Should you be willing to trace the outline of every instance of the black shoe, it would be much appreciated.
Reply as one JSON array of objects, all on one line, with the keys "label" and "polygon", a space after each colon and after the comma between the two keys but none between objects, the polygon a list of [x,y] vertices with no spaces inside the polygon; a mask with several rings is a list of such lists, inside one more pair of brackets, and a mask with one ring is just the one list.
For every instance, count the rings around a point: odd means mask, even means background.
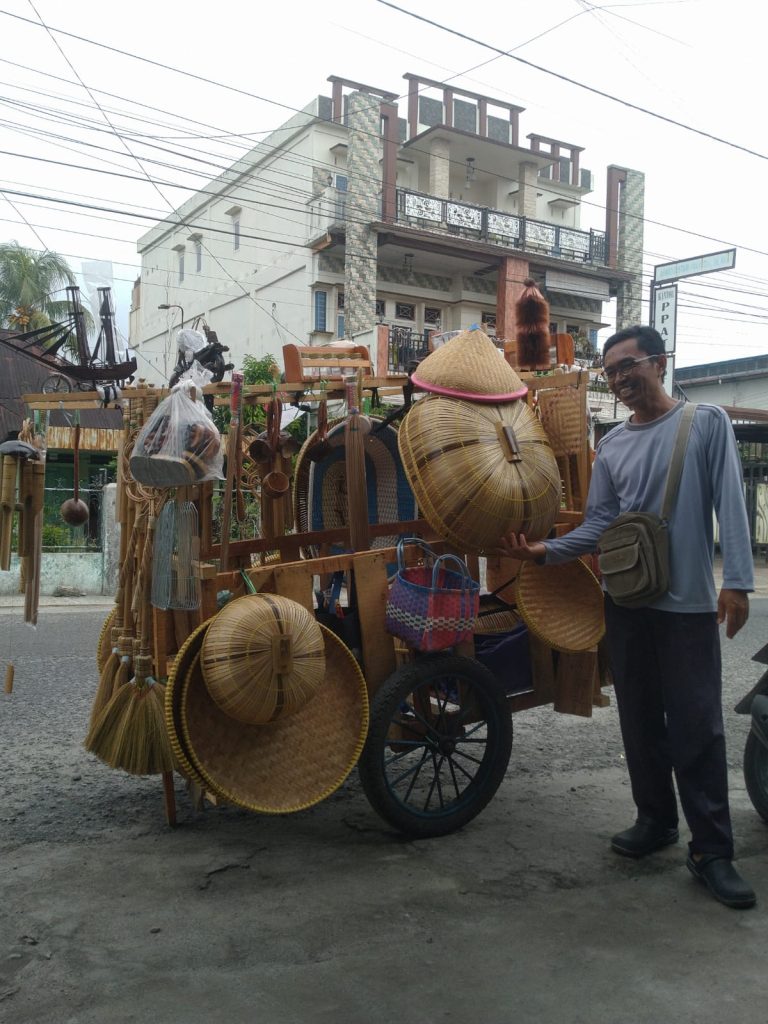
[{"label": "black shoe", "polygon": [[729,858],[713,855],[704,855],[698,860],[688,857],[686,863],[692,874],[709,889],[716,900],[731,908],[744,909],[753,907],[756,902],[756,895],[749,885],[739,875]]},{"label": "black shoe", "polygon": [[620,855],[635,858],[641,858],[666,846],[676,843],[679,837],[678,828],[670,828],[662,826],[648,819],[638,818],[635,824],[630,828],[613,836],[611,843],[612,849]]}]

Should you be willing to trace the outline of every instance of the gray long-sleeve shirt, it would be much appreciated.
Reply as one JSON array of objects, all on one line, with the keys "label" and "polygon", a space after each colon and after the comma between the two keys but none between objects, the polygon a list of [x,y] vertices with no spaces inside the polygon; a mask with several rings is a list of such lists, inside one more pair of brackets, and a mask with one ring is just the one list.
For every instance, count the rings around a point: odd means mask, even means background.
[{"label": "gray long-sleeve shirt", "polygon": [[[718,406],[699,404],[695,412],[676,502],[669,519],[671,584],[668,592],[650,606],[661,610],[681,612],[707,612],[717,610],[717,599],[713,575],[714,529],[713,510],[719,522],[719,541],[723,557],[723,588],[753,591],[753,557],[744,497],[741,464],[733,431],[726,413]],[[583,524],[561,538],[546,541],[546,564],[558,564],[595,550],[600,534],[622,513],[636,511],[660,513],[666,479],[683,403],[651,423],[636,424],[625,420],[598,443]]]}]

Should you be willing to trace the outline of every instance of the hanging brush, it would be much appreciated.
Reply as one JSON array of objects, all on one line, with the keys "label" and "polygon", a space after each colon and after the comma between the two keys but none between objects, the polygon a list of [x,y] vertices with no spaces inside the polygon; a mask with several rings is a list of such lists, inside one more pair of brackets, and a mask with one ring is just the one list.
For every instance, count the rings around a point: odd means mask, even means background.
[{"label": "hanging brush", "polygon": [[533,369],[549,369],[551,363],[550,356],[550,312],[549,305],[533,279],[527,278],[523,283],[523,291],[515,304],[516,322],[517,364],[520,368]]}]

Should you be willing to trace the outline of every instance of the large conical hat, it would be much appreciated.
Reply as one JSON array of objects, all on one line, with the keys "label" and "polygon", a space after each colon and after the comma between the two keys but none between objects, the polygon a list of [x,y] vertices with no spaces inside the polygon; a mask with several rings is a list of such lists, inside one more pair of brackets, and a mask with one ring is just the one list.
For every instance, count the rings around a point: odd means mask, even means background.
[{"label": "large conical hat", "polygon": [[527,389],[518,376],[484,332],[478,328],[474,327],[463,332],[433,352],[422,361],[412,375],[413,384],[420,389],[446,396],[496,404],[521,398],[527,393]]}]

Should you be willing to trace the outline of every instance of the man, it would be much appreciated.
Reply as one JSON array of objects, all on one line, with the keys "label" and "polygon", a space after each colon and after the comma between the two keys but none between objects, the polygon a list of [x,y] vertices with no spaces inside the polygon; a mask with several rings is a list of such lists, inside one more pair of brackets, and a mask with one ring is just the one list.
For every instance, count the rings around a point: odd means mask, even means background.
[{"label": "man", "polygon": [[[748,592],[753,591],[753,563],[738,451],[727,414],[718,406],[699,405],[695,412],[675,505],[669,521],[671,583],[668,592],[646,608],[619,607],[605,594],[606,633],[628,769],[638,815],[634,826],[612,837],[612,850],[624,856],[639,858],[678,841],[678,813],[673,778],[691,834],[687,867],[722,904],[739,908],[753,907],[756,895],[734,868],[721,697],[721,663],[718,624],[725,622],[727,638],[735,636],[748,618]],[[622,513],[633,511],[660,512],[668,467],[684,402],[673,401],[662,386],[667,364],[662,338],[654,329],[637,325],[614,334],[603,346],[603,375],[615,395],[631,410],[631,416],[602,439],[597,448],[583,524],[559,539],[528,543],[523,535],[505,537],[498,553],[520,559],[555,565],[595,550],[602,532]],[[723,587],[717,596],[713,576],[713,508],[718,517],[723,563]]]}]

